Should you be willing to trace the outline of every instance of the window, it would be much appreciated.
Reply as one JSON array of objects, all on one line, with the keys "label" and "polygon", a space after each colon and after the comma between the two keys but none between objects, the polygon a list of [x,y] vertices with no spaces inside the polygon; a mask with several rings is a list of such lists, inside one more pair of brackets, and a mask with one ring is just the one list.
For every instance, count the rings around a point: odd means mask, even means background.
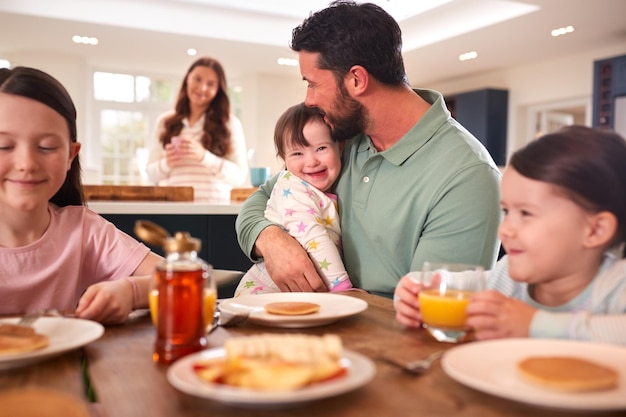
[{"label": "window", "polygon": [[[147,161],[147,147],[145,138],[149,131],[144,116],[141,112],[110,110],[102,110],[100,114],[102,157],[102,168],[104,184],[123,184],[142,183],[142,171],[145,171],[145,165]],[[145,158],[140,157],[145,154]]]},{"label": "window", "polygon": [[91,165],[97,172],[98,182],[104,184],[127,185],[149,184],[145,171],[157,116],[173,107],[174,100],[180,85],[180,80],[168,77],[95,71],[93,75],[92,126],[93,137],[98,139],[93,146],[93,152],[87,155],[87,170]]}]

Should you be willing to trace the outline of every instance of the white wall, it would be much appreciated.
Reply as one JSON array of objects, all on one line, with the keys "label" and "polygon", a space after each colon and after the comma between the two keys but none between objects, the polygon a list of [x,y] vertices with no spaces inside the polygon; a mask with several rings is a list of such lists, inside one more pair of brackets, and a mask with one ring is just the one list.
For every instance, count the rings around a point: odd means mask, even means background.
[{"label": "white wall", "polygon": [[295,68],[293,76],[287,78],[264,74],[251,74],[244,76],[241,81],[242,93],[242,122],[244,126],[248,149],[254,149],[256,161],[253,163],[259,166],[270,166],[272,175],[281,169],[283,164],[276,158],[273,137],[275,123],[280,116],[287,108],[304,100],[306,89],[297,68]]},{"label": "white wall", "polygon": [[[438,90],[445,94],[454,94],[488,87],[509,89],[507,156],[533,138],[528,130],[526,120],[528,109],[541,104],[578,99],[591,100],[593,87],[593,60],[626,54],[626,40],[591,52],[586,52],[562,58],[521,66],[512,70],[496,71],[471,77],[421,86]],[[306,88],[296,68],[292,77],[248,73],[238,80],[228,80],[232,86],[235,82],[241,86],[241,118],[248,147],[256,149],[256,165],[270,166],[273,174],[283,166],[276,158],[273,142],[273,133],[276,120],[286,108],[304,100]],[[52,74],[64,84],[74,99],[78,110],[78,128],[79,138],[87,138],[86,117],[88,113],[87,103],[89,98],[89,63],[80,57],[56,55],[38,52],[24,52],[11,56],[12,65],[25,65],[39,68]],[[86,146],[81,152],[89,153]],[[178,77],[183,74],[171,74]]]}]

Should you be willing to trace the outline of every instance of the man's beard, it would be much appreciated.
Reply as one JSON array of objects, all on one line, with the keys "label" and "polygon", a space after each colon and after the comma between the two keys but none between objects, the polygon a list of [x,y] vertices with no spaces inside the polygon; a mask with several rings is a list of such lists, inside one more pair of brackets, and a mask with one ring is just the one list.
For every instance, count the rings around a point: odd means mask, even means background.
[{"label": "man's beard", "polygon": [[366,124],[366,110],[363,105],[349,96],[343,84],[339,83],[339,92],[333,104],[333,114],[325,113],[326,118],[331,127],[331,134],[334,140],[339,141],[349,139],[364,132]]}]

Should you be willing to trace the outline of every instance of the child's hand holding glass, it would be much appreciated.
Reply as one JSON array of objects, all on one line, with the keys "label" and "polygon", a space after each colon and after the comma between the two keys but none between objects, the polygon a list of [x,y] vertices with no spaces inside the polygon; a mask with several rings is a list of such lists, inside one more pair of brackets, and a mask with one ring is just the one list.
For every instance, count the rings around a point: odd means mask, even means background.
[{"label": "child's hand holding glass", "polygon": [[481,340],[510,337],[528,337],[531,322],[537,310],[524,302],[504,295],[497,291],[491,290],[476,293],[471,298],[466,310],[467,316],[467,325],[474,329],[476,339]]}]

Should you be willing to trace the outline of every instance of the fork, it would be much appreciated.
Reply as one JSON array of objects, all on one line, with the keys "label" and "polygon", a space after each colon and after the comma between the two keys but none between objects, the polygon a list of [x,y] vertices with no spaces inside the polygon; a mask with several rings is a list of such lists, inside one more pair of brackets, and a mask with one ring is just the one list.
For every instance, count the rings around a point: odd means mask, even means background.
[{"label": "fork", "polygon": [[242,323],[247,320],[249,316],[249,312],[239,312],[235,314],[225,314],[219,311],[215,312],[212,324],[208,331],[209,334],[218,327],[223,327],[234,326]]},{"label": "fork", "polygon": [[39,318],[43,316],[64,317],[58,310],[54,309],[45,309],[26,314],[18,321],[17,325],[26,326],[30,326]]},{"label": "fork", "polygon": [[385,362],[400,368],[404,371],[411,374],[416,375],[421,375],[427,372],[431,368],[432,364],[444,354],[445,350],[435,351],[424,358],[407,363],[401,363],[393,359],[386,357],[379,358]]}]

